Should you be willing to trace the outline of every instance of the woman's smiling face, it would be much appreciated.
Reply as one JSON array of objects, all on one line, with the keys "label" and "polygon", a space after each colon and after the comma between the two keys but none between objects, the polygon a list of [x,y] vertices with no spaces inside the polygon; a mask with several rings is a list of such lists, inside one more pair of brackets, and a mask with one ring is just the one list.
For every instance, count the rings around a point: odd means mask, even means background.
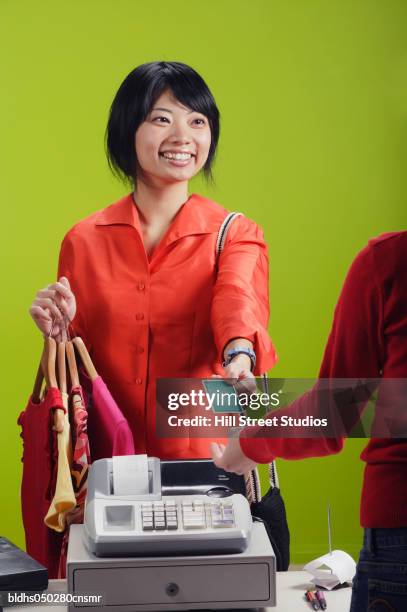
[{"label": "woman's smiling face", "polygon": [[143,180],[160,180],[166,183],[187,181],[197,174],[203,167],[208,157],[211,141],[211,132],[208,120],[204,115],[184,106],[172,96],[171,91],[167,90],[157,99],[145,121],[138,128],[135,135],[135,149],[138,162],[137,177]]}]

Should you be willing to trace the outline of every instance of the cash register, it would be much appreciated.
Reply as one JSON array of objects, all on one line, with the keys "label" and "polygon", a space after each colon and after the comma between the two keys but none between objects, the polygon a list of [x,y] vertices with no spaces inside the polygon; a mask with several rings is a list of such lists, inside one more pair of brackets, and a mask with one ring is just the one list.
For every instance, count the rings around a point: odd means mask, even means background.
[{"label": "cash register", "polygon": [[[97,460],[92,466],[89,475],[84,525],[71,525],[67,565],[68,593],[101,593],[102,599],[92,610],[117,612],[208,609],[207,610],[263,608],[275,605],[275,557],[263,524],[253,523],[243,478],[220,470],[210,461],[198,460],[166,462],[140,455]],[[71,603],[69,610],[78,610],[81,604]]]}]

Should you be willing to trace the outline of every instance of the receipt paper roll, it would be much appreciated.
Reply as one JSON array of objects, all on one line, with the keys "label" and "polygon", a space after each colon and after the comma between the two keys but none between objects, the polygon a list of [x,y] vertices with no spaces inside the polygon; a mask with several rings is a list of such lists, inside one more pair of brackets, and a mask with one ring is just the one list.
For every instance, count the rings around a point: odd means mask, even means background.
[{"label": "receipt paper roll", "polygon": [[116,456],[112,457],[113,465],[113,487],[114,495],[139,495],[148,494],[149,490],[148,467],[148,462],[147,455]]}]

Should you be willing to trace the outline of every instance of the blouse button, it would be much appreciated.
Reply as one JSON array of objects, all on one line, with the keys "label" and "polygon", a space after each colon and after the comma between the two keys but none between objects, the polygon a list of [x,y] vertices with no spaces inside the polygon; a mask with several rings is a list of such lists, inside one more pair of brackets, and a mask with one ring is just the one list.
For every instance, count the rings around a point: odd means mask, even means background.
[{"label": "blouse button", "polygon": [[139,282],[138,285],[138,289],[139,291],[143,291],[145,288],[145,283],[141,282]]},{"label": "blouse button", "polygon": [[144,318],[144,314],[142,313],[137,313],[136,315],[136,319],[139,320],[143,320]]},{"label": "blouse button", "polygon": [[135,382],[136,382],[137,385],[141,385],[142,381],[142,379],[140,378],[136,378]]},{"label": "blouse button", "polygon": [[142,346],[138,346],[137,348],[137,352],[140,354],[144,353],[144,348]]}]

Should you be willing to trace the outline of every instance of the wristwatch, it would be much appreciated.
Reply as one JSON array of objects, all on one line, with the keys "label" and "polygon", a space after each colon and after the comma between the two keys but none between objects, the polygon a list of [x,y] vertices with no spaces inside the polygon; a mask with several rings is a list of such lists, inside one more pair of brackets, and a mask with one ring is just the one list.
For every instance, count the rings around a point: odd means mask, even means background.
[{"label": "wristwatch", "polygon": [[250,358],[251,362],[251,370],[253,371],[255,367],[256,363],[256,355],[254,351],[250,348],[246,347],[235,347],[227,351],[225,360],[222,364],[223,368],[224,367],[228,366],[235,357],[240,354],[245,354]]}]

